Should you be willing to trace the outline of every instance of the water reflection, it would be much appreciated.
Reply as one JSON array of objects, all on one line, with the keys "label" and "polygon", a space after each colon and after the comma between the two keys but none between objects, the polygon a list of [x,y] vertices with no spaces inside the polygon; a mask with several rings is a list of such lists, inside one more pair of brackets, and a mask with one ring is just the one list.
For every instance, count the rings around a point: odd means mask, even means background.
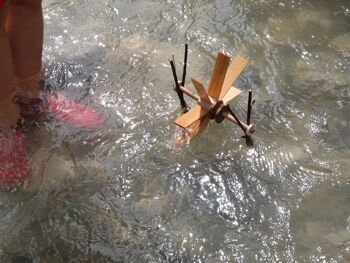
[{"label": "water reflection", "polygon": [[[74,259],[91,262],[164,262],[168,261],[201,262],[297,262],[322,261],[345,262],[349,260],[348,199],[349,164],[347,160],[349,153],[349,37],[350,7],[347,1],[227,1],[99,1],[92,3],[85,1],[46,1],[44,8],[46,25],[45,54],[45,81],[47,90],[64,94],[78,102],[91,105],[109,118],[104,129],[73,129],[53,120],[30,133],[30,158],[34,177],[26,192],[1,193],[0,204],[0,262],[32,261],[65,262]],[[210,125],[203,134],[179,152],[171,144],[176,128],[171,122],[180,114],[179,106],[171,86],[172,75],[167,61],[173,53],[181,64],[184,42],[190,42],[189,74],[208,82],[217,51],[221,49],[231,55],[240,54],[249,57],[251,63],[236,85],[245,92],[233,105],[245,116],[246,90],[253,88],[257,101],[252,112],[258,130],[254,136],[255,146],[247,149],[238,128],[228,123]]]}]

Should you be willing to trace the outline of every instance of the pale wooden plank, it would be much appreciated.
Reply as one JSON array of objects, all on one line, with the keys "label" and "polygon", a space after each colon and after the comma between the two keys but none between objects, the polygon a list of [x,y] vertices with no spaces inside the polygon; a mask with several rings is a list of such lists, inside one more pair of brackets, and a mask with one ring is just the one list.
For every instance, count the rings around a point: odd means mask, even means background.
[{"label": "pale wooden plank", "polygon": [[189,132],[190,132],[188,136],[189,136],[189,141],[190,141],[194,138],[205,129],[208,125],[210,121],[209,117],[207,116],[205,116],[193,123],[188,127],[186,128],[190,130]]},{"label": "pale wooden plank", "polygon": [[182,128],[186,128],[193,123],[198,120],[209,112],[207,110],[199,105],[197,105],[192,108],[185,114],[181,116],[173,122]]},{"label": "pale wooden plank", "polygon": [[219,97],[219,99],[223,98],[231,86],[232,86],[236,79],[237,79],[248,63],[248,60],[240,56],[237,56],[231,64],[228,69],[225,77],[221,91]]},{"label": "pale wooden plank", "polygon": [[241,92],[242,91],[234,87],[231,87],[227,92],[223,98],[222,99],[223,103],[226,104],[233,99],[239,95],[240,95]]},{"label": "pale wooden plank", "polygon": [[193,84],[197,91],[200,96],[201,100],[202,100],[210,104],[211,104],[211,101],[202,83],[196,79],[192,78],[191,79]]},{"label": "pale wooden plank", "polygon": [[219,53],[217,57],[215,66],[212,75],[211,80],[209,85],[208,94],[210,96],[219,101],[219,97],[221,93],[221,89],[224,82],[226,73],[230,62],[230,57],[222,53]]}]

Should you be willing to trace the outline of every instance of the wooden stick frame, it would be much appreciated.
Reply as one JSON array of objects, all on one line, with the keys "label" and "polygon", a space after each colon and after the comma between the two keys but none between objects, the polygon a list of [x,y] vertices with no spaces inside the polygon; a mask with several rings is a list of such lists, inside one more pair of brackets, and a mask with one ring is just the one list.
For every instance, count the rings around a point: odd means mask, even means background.
[{"label": "wooden stick frame", "polygon": [[[184,94],[191,98],[195,100],[199,106],[207,111],[209,115],[210,119],[215,119],[215,121],[219,123],[225,118],[237,125],[242,129],[245,135],[242,137],[249,139],[249,141],[252,141],[250,137],[255,131],[255,126],[251,122],[251,118],[252,106],[255,101],[252,101],[252,92],[250,89],[248,96],[247,118],[247,122],[241,121],[232,111],[229,107],[228,100],[226,103],[222,100],[217,100],[206,94],[199,96],[195,94],[191,91],[185,87],[185,82],[187,65],[188,51],[188,46],[186,43],[185,48],[184,63],[183,68],[182,81],[180,82],[178,81],[176,73],[175,62],[174,55],[170,61],[175,84],[175,90],[177,93],[184,113],[188,111],[188,107],[186,103],[184,98]],[[216,65],[216,75],[220,74],[219,85],[224,85],[224,79],[226,77],[221,75],[227,73],[225,72],[221,74],[221,68],[224,66],[220,65]],[[192,81],[196,88],[200,95],[203,89],[205,94],[206,92],[202,84],[194,79]],[[211,89],[211,93],[218,97],[218,92],[209,87]],[[237,94],[230,94],[231,99],[238,95],[240,93],[239,89]],[[216,85],[215,81],[212,76],[212,79],[210,85]],[[227,61],[224,61],[225,65],[227,71],[228,66]],[[226,86],[225,88],[225,92],[230,88]],[[236,74],[237,78],[241,71]],[[231,71],[236,71],[232,67]],[[237,69],[242,71],[243,69]]]},{"label": "wooden stick frame", "polygon": [[[181,92],[185,94],[196,101],[198,104],[209,111],[216,105],[213,106],[202,100],[201,100],[199,96],[195,94],[191,91],[185,87],[181,86],[179,88]],[[223,116],[228,120],[237,125],[239,125],[238,123],[240,122],[244,129],[248,135],[253,134],[255,131],[255,126],[251,124],[248,125],[247,123],[241,121],[238,122],[235,117],[230,114],[226,112],[223,112]]]}]

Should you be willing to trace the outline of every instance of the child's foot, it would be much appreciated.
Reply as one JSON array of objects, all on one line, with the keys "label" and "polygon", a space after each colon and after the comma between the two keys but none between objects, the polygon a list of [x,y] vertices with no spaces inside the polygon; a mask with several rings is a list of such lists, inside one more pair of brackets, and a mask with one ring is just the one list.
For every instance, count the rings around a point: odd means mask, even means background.
[{"label": "child's foot", "polygon": [[18,120],[20,116],[20,110],[18,106],[15,102],[15,99],[16,93],[14,92],[11,93],[5,98],[1,98],[0,103],[0,127],[15,127]]},{"label": "child's foot", "polygon": [[28,168],[28,161],[25,149],[25,136],[20,132],[10,128],[0,128],[0,184],[2,188],[7,188],[9,189],[23,184],[30,176],[30,172]]},{"label": "child's foot", "polygon": [[0,188],[7,188],[9,189],[22,184],[30,175],[27,165],[27,157],[24,145],[24,135],[18,131],[15,130],[16,124],[20,117],[20,111],[19,106],[15,103],[16,92],[10,90],[10,95],[4,98],[0,102]]},{"label": "child's foot", "polygon": [[77,103],[68,99],[68,98],[62,95],[57,95],[57,97],[51,95],[47,95],[48,108],[48,112],[51,113],[54,118],[64,121],[77,128],[95,128],[101,126],[105,123],[105,118],[100,115],[94,111],[91,107]]},{"label": "child's foot", "polygon": [[34,118],[37,120],[42,120],[48,116],[70,124],[72,126],[78,128],[95,128],[101,126],[105,123],[105,118],[104,118],[94,111],[91,107],[80,104],[70,100],[66,97],[62,95],[55,96],[51,94],[44,94],[46,95],[42,98],[26,100],[25,102],[19,99],[17,103],[18,103],[21,109],[21,114],[26,120],[30,120]]}]

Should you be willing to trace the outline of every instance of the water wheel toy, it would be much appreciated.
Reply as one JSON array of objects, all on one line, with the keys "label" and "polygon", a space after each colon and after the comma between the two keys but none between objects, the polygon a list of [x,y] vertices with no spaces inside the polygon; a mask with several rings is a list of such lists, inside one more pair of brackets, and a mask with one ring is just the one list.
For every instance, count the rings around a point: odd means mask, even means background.
[{"label": "water wheel toy", "polygon": [[[218,53],[214,69],[211,78],[208,90],[207,92],[204,86],[200,81],[194,78],[190,78],[198,94],[198,96],[185,87],[185,81],[187,64],[188,50],[188,45],[185,45],[185,52],[183,74],[181,83],[178,80],[176,70],[174,56],[170,61],[175,84],[175,91],[177,92],[180,102],[184,114],[175,120],[175,124],[189,132],[189,140],[191,140],[202,131],[206,128],[211,119],[219,123],[226,119],[238,125],[243,131],[248,145],[252,144],[251,134],[255,131],[255,127],[251,122],[252,105],[256,102],[252,100],[252,90],[249,91],[248,100],[247,117],[246,122],[240,120],[237,116],[231,109],[228,103],[241,94],[241,91],[232,85],[240,75],[249,62],[244,58],[238,55],[231,63],[231,58],[223,53]],[[198,104],[189,109],[184,98],[184,94],[195,100]]]}]

